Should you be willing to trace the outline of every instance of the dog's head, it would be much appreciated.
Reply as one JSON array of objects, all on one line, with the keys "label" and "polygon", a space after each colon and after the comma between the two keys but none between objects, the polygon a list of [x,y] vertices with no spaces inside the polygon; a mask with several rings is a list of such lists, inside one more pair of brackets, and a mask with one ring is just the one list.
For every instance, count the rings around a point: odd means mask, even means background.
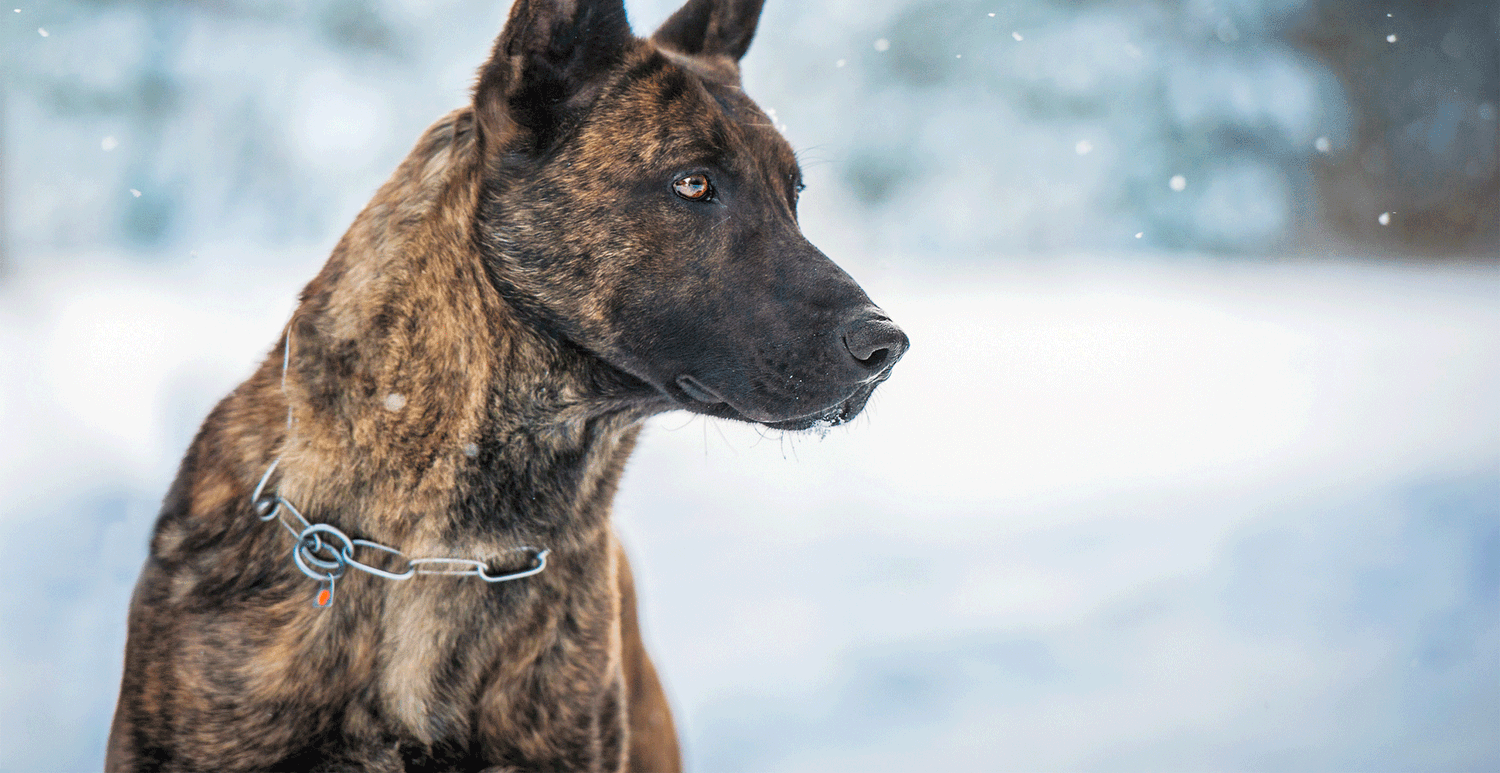
[{"label": "dog's head", "polygon": [[705,414],[792,429],[840,423],[854,417],[908,347],[907,339],[851,278],[804,238],[796,221],[801,175],[795,156],[768,118],[740,89],[738,64],[754,32],[762,0],[691,0],[647,40],[632,35],[620,0],[517,0],[475,90],[475,116],[486,165],[479,234],[490,274],[509,301],[609,365],[639,380],[651,400]]}]

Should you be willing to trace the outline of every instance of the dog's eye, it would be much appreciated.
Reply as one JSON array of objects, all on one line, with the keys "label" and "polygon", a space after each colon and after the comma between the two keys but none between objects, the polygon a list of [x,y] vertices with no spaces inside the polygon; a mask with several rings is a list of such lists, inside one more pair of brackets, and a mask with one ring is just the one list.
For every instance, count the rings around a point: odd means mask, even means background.
[{"label": "dog's eye", "polygon": [[709,199],[713,191],[707,176],[700,174],[690,174],[676,180],[673,185],[675,193],[685,199],[692,201],[704,201]]}]

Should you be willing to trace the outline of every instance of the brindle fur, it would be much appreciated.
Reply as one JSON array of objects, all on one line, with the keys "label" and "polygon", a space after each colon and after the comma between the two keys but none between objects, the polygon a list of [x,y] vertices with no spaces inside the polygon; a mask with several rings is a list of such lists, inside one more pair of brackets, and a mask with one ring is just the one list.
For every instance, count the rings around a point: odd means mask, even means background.
[{"label": "brindle fur", "polygon": [[[737,62],[753,35],[761,0],[690,0],[651,40],[631,36],[619,0],[518,0],[475,89],[474,103],[434,123],[340,241],[265,362],[208,415],[167,495],[131,606],[125,668],[106,761],[107,770],[440,770],[675,771],[681,766],[670,712],[638,631],[630,569],[609,524],[609,503],[644,418],[674,407],[791,428],[850,418],[904,350],[906,341],[842,272],[803,240],[795,225],[797,162],[764,115],[739,91]],[[280,457],[271,485],[310,519],[415,555],[478,557],[512,570],[518,544],[551,548],[547,571],[506,584],[430,575],[398,583],[351,571],[340,580],[330,609],[310,604],[316,585],[293,566],[286,531],[254,517],[249,495],[267,466]],[[710,169],[726,191],[713,205],[683,201],[669,193],[674,175]],[[719,401],[683,391],[678,374],[691,374]]]}]

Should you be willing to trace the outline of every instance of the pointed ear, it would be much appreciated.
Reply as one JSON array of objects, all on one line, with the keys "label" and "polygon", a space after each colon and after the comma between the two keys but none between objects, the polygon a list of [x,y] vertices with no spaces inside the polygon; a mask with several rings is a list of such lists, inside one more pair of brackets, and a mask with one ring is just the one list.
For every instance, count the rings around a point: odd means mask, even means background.
[{"label": "pointed ear", "polygon": [[491,58],[481,68],[474,96],[475,113],[482,136],[495,148],[506,143],[518,130],[530,133],[536,147],[543,148],[567,131],[594,95],[602,76],[621,62],[633,40],[622,0],[515,0],[507,21],[494,46]]},{"label": "pointed ear", "polygon": [[689,0],[686,4],[670,17],[652,36],[652,40],[661,45],[684,54],[706,56],[726,56],[735,61],[742,58],[749,46],[759,19],[764,0]]}]

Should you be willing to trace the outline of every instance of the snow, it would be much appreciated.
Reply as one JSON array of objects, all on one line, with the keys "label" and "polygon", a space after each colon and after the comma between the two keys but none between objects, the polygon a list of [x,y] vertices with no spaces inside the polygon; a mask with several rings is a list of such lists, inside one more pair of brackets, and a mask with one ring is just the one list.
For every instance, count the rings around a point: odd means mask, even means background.
[{"label": "snow", "polygon": [[1500,501],[1500,411],[1490,397],[1500,390],[1500,274],[1491,269],[1430,276],[1364,266],[1131,265],[1112,261],[1078,261],[935,278],[871,291],[909,332],[914,346],[864,419],[823,439],[763,437],[752,429],[667,418],[646,434],[616,506],[636,560],[653,648],[680,703],[693,756],[703,770],[856,770],[1125,767],[1153,769],[1260,769],[1293,759],[1314,770],[1416,765],[1459,768],[1500,755],[1496,741],[1427,721],[1437,711],[1471,729],[1500,718],[1495,680],[1500,628],[1493,592],[1473,583],[1494,573],[1494,558],[1477,546],[1493,542]]},{"label": "snow", "polygon": [[[854,770],[1124,767],[1158,769],[1485,767],[1500,759],[1500,744],[1480,729],[1499,719],[1500,606],[1493,593],[1500,498],[1500,274],[1494,267],[1415,271],[1401,266],[1083,257],[914,272],[870,259],[845,264],[912,338],[912,350],[853,425],[787,435],[675,413],[653,420],[627,470],[615,512],[638,575],[648,641],[672,695],[695,770]],[[108,254],[81,265],[41,260],[0,287],[0,359],[26,365],[0,373],[0,416],[11,440],[0,453],[0,564],[8,593],[0,706],[5,770],[97,766],[116,686],[127,601],[156,505],[198,420],[273,347],[297,288],[317,267],[278,265],[257,253],[207,246],[212,262],[151,268]]]}]

